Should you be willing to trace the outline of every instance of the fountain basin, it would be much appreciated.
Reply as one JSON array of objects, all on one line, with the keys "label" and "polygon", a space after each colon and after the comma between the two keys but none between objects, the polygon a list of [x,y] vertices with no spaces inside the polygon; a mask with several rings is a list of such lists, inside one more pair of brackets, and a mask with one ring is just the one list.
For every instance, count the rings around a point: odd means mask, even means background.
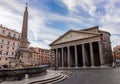
[{"label": "fountain basin", "polygon": [[10,81],[19,80],[25,79],[25,76],[27,73],[28,77],[38,76],[44,74],[42,73],[46,73],[46,68],[47,70],[48,66],[36,66],[34,67],[30,67],[16,68],[10,68],[0,69],[0,82],[6,81]]}]

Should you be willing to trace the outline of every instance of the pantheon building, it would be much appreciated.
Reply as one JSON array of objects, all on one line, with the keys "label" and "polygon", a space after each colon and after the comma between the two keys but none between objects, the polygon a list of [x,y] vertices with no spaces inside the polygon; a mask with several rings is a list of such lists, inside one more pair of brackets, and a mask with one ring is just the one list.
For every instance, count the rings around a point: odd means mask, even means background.
[{"label": "pantheon building", "polygon": [[98,26],[94,27],[80,30],[70,30],[61,36],[50,44],[51,50],[51,54],[52,64],[53,66],[58,68],[59,67],[95,67],[108,66],[112,66],[113,59],[111,47],[110,37],[110,33],[107,33],[109,32],[99,30],[99,27]]}]

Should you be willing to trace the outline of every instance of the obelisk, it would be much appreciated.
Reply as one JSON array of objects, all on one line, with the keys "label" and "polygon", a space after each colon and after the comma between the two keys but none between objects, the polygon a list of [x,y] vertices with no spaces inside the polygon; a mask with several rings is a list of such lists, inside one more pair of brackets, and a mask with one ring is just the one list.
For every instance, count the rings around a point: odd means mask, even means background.
[{"label": "obelisk", "polygon": [[20,44],[20,48],[28,48],[29,44],[30,44],[27,38],[27,34],[28,26],[28,16],[27,3],[26,4],[26,5],[24,13],[23,21],[22,30]]},{"label": "obelisk", "polygon": [[29,45],[30,43],[27,38],[28,26],[28,16],[27,3],[26,4],[26,5],[23,18],[22,32],[21,34],[20,45],[18,49],[17,48],[15,57],[16,65],[22,67],[31,66],[32,65],[31,62],[30,55],[31,57],[31,52],[29,48]]}]

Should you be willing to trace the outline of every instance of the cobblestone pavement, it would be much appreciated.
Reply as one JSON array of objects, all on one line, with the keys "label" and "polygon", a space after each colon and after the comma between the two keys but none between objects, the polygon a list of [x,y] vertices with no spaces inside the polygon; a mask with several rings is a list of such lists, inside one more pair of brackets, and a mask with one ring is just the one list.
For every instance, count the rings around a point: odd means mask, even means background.
[{"label": "cobblestone pavement", "polygon": [[118,68],[107,68],[101,69],[103,68],[97,69],[84,69],[74,70],[70,70],[73,72],[68,79],[65,80],[61,82],[57,83],[58,84],[120,84],[120,67],[116,67]]}]

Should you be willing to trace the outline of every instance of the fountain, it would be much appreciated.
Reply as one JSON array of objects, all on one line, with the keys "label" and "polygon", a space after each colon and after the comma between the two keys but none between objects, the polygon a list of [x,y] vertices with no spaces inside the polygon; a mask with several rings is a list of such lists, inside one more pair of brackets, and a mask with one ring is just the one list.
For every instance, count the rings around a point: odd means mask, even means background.
[{"label": "fountain", "polygon": [[25,78],[25,76],[30,77],[40,75],[42,73],[46,72],[46,68],[48,67],[44,66],[40,67],[42,66],[33,66],[32,62],[31,61],[31,55],[32,51],[29,49],[29,45],[30,43],[27,38],[28,21],[28,16],[27,3],[26,5],[24,14],[23,21],[22,30],[20,42],[20,46],[19,47],[16,51],[15,57],[13,62],[10,63],[9,68],[6,68],[0,69],[0,82],[8,80],[10,81],[11,79],[11,81],[16,80],[20,80]]}]

